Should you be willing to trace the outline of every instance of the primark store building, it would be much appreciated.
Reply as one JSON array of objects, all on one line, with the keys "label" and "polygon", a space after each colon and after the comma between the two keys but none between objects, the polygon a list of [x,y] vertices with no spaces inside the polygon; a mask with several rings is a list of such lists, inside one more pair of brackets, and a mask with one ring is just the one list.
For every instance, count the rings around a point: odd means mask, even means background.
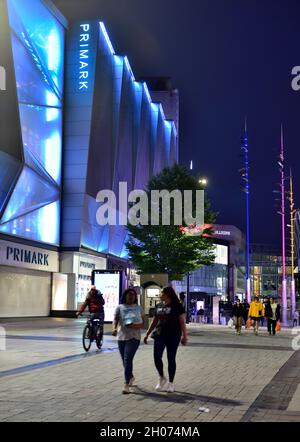
[{"label": "primark store building", "polygon": [[153,100],[145,83],[136,81],[127,57],[116,54],[102,21],[85,21],[71,26],[49,0],[0,0],[0,317],[48,316],[52,310],[75,310],[83,299],[91,283],[90,277],[92,269],[126,268],[126,226],[98,226],[95,215],[99,207],[95,197],[100,189],[111,189],[118,196],[119,182],[127,182],[128,190],[145,188],[150,176],[159,172],[162,168],[178,161],[178,143],[175,123],[164,112],[162,104]]}]

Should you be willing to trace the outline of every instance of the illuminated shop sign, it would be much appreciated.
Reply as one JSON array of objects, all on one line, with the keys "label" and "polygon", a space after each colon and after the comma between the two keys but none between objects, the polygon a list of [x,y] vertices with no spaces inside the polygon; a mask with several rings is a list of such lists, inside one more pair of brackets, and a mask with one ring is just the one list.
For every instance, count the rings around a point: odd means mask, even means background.
[{"label": "illuminated shop sign", "polygon": [[79,49],[79,91],[85,91],[89,90],[89,79],[90,57],[90,40],[91,36],[90,31],[90,24],[82,24],[80,27],[81,34],[80,32]]},{"label": "illuminated shop sign", "polygon": [[215,235],[224,236],[230,236],[231,234],[231,232],[227,231],[221,231],[215,230],[214,233]]},{"label": "illuminated shop sign", "polygon": [[0,241],[0,264],[5,265],[14,266],[22,268],[34,269],[38,270],[42,270],[50,272],[58,272],[58,267],[59,263],[58,258],[58,254],[57,252],[26,246],[20,244],[3,241]]},{"label": "illuminated shop sign", "polygon": [[7,260],[12,259],[15,261],[19,262],[23,262],[33,264],[37,264],[49,267],[49,263],[48,261],[49,255],[45,253],[37,253],[37,252],[19,248],[15,247],[7,247],[6,250],[6,256]]},{"label": "illuminated shop sign", "polygon": [[4,67],[2,66],[0,66],[0,91],[5,91],[6,89],[6,72]]},{"label": "illuminated shop sign", "polygon": [[93,270],[96,268],[96,265],[93,263],[82,261],[80,261],[80,267],[81,267]]}]

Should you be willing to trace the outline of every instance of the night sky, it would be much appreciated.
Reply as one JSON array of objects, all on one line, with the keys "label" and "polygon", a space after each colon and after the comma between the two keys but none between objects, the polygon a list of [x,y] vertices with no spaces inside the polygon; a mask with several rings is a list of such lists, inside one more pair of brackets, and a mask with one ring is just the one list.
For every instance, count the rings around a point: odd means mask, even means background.
[{"label": "night sky", "polygon": [[276,166],[280,147],[280,124],[284,124],[286,151],[286,174],[293,167],[296,206],[300,207],[299,141],[300,131],[300,93],[291,89],[291,69],[300,64],[300,0],[86,0],[53,0],[70,21],[75,20],[98,18],[104,21],[116,52],[127,55],[136,76],[171,76],[174,86],[180,91],[180,161],[187,165],[193,158],[195,171],[209,180],[208,194],[214,210],[219,212],[217,223],[232,224],[244,230],[244,194],[241,190],[238,169],[242,167],[242,159],[240,155],[240,140],[246,114],[248,119],[251,191],[250,199],[251,221],[251,242],[280,245],[280,217],[276,214],[274,189],[278,188],[279,172]]}]

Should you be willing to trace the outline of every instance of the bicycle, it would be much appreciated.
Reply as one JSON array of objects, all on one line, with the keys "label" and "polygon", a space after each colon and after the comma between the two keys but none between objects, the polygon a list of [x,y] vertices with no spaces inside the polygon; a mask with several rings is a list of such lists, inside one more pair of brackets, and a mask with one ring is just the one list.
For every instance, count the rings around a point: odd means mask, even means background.
[{"label": "bicycle", "polygon": [[101,319],[97,318],[93,318],[89,315],[85,326],[83,332],[82,340],[84,351],[88,352],[90,348],[93,341],[95,341],[98,349],[102,349],[103,339],[103,322]]}]

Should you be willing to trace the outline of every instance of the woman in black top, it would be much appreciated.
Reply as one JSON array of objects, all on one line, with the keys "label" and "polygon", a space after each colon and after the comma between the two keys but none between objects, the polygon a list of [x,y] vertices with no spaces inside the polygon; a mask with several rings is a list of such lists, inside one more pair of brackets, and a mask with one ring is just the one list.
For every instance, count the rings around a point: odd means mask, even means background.
[{"label": "woman in black top", "polygon": [[[172,287],[167,287],[162,290],[161,299],[162,303],[157,305],[154,319],[144,338],[144,343],[147,344],[148,338],[152,331],[153,331],[152,337],[154,338],[154,359],[155,365],[160,377],[159,382],[156,387],[156,391],[163,391],[174,392],[175,388],[173,383],[176,370],[176,355],[180,340],[182,345],[186,345],[187,341],[186,322],[185,311]],[[168,365],[169,383],[164,375],[162,358],[165,347],[167,350]]]}]

